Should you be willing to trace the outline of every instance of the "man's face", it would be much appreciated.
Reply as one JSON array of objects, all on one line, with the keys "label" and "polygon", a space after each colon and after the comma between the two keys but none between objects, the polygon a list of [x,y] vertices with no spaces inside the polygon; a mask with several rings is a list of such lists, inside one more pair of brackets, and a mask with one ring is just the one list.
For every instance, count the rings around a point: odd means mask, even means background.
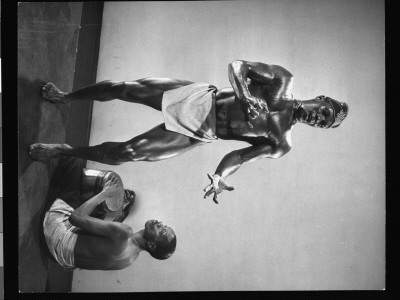
[{"label": "man's face", "polygon": [[147,240],[152,241],[156,243],[161,242],[169,242],[173,238],[175,234],[171,227],[169,227],[165,225],[161,222],[157,220],[147,220],[145,224],[145,231],[144,236]]},{"label": "man's face", "polygon": [[327,99],[331,98],[323,96],[319,96],[314,99],[306,102],[308,103],[303,106],[303,110],[300,118],[302,123],[315,127],[322,128],[329,128],[334,122],[334,113],[333,108]]}]

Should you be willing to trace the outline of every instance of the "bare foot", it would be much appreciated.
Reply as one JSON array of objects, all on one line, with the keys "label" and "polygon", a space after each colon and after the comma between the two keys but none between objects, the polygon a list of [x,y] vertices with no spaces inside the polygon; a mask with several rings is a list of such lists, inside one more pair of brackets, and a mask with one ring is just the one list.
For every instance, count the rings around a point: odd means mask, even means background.
[{"label": "bare foot", "polygon": [[66,150],[71,149],[73,148],[66,144],[50,144],[36,143],[29,146],[29,154],[33,159],[38,160],[43,160],[51,158],[57,158],[62,157],[64,153],[65,155]]},{"label": "bare foot", "polygon": [[56,87],[53,83],[49,82],[45,83],[41,83],[41,96],[45,99],[51,102],[56,103],[68,104],[70,101],[66,99],[66,93],[63,92]]}]

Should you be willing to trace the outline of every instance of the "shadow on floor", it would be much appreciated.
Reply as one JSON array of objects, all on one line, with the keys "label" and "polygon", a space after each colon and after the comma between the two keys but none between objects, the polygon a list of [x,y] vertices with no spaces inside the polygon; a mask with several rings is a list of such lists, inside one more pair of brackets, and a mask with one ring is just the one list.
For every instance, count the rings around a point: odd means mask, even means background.
[{"label": "shadow on floor", "polygon": [[72,91],[78,82],[84,85],[92,84],[96,73],[103,7],[103,2],[21,2],[18,6],[18,154],[18,193],[19,279],[19,291],[23,293],[40,292],[67,292],[71,291],[72,272],[65,270],[48,258],[47,245],[43,245],[43,239],[40,234],[43,214],[52,177],[58,163],[58,158],[42,162],[32,160],[28,154],[30,144],[37,142],[48,143],[68,143],[72,145],[87,145],[90,127],[91,106],[78,103],[73,105],[54,104],[41,99],[40,90],[42,81],[53,81],[61,90]]},{"label": "shadow on floor", "polygon": [[[41,98],[40,93],[41,83],[50,79],[55,81],[62,87],[68,89],[72,88],[74,76],[82,9],[82,3],[72,3],[68,2],[60,3],[53,2],[49,3],[19,3],[18,8],[18,179],[18,192],[19,282],[19,292],[42,292],[49,291],[66,292],[72,276],[71,271],[66,278],[61,267],[52,265],[43,249],[43,244],[39,234],[43,210],[46,204],[46,197],[51,178],[59,160],[52,160],[41,162],[34,161],[28,156],[29,145],[36,142],[53,143],[65,143],[66,130],[70,116],[68,105],[56,105],[48,102]],[[55,281],[60,286],[53,285]]]},{"label": "shadow on floor", "polygon": [[33,161],[28,154],[28,148],[32,141],[36,141],[38,139],[39,131],[39,127],[41,116],[41,102],[43,101],[40,97],[40,80],[31,81],[23,77],[18,77],[18,111],[19,133],[18,153],[20,173],[19,175],[23,173]]}]

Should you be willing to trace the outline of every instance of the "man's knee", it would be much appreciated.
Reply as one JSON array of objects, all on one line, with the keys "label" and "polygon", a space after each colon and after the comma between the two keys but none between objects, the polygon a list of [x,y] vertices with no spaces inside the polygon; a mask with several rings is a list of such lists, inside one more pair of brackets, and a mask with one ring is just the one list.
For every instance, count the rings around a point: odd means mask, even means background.
[{"label": "man's knee", "polygon": [[141,152],[138,145],[127,144],[120,146],[117,152],[115,156],[114,156],[116,160],[120,161],[121,163],[124,162],[128,162],[133,161],[131,162],[145,160],[146,156],[142,153]]},{"label": "man's knee", "polygon": [[122,149],[119,150],[117,156],[118,159],[123,161],[126,162],[130,161],[134,161],[136,152],[134,148],[130,145],[126,145],[128,146],[123,146]]},{"label": "man's knee", "polygon": [[134,83],[144,86],[150,86],[157,85],[159,83],[157,79],[155,78],[150,77],[146,77],[146,78],[139,79],[133,82]]},{"label": "man's knee", "polygon": [[123,90],[123,94],[125,98],[124,100],[145,104],[150,104],[146,102],[146,101],[156,93],[159,91],[150,85],[150,81],[146,78],[142,79],[141,79],[134,81],[128,81],[122,82],[122,83],[119,87],[122,92]]},{"label": "man's knee", "polygon": [[108,82],[110,86],[110,90],[113,96],[114,97],[122,100],[126,100],[127,96],[127,87],[125,82],[123,81],[108,81]]},{"label": "man's knee", "polygon": [[97,161],[113,165],[118,165],[123,163],[124,161],[123,162],[120,158],[121,149],[120,151],[121,145],[123,143],[111,142],[104,142],[104,143],[94,146],[89,149],[88,153],[86,153],[88,158]]}]

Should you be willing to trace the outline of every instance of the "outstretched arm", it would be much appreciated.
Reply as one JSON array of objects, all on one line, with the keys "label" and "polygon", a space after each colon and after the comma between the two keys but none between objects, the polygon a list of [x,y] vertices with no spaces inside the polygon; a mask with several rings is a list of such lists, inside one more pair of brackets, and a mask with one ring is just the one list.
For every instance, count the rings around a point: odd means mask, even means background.
[{"label": "outstretched arm", "polygon": [[238,99],[240,99],[243,112],[246,116],[250,115],[250,117],[255,118],[259,115],[259,110],[264,109],[268,112],[267,104],[263,101],[251,95],[249,90],[247,81],[250,80],[260,84],[265,84],[275,80],[283,84],[288,81],[293,77],[289,71],[278,65],[273,65],[257,62],[252,62],[241,60],[236,60],[228,65],[228,77]]},{"label": "outstretched arm", "polygon": [[204,189],[206,193],[204,197],[205,198],[214,193],[213,201],[218,204],[217,197],[223,190],[233,190],[232,186],[227,185],[225,179],[234,173],[245,163],[254,161],[261,158],[276,158],[280,157],[289,151],[291,147],[286,143],[282,143],[277,146],[273,146],[266,144],[255,145],[245,148],[233,151],[226,155],[224,157],[219,164],[213,176],[209,175],[209,179],[213,182]]}]

